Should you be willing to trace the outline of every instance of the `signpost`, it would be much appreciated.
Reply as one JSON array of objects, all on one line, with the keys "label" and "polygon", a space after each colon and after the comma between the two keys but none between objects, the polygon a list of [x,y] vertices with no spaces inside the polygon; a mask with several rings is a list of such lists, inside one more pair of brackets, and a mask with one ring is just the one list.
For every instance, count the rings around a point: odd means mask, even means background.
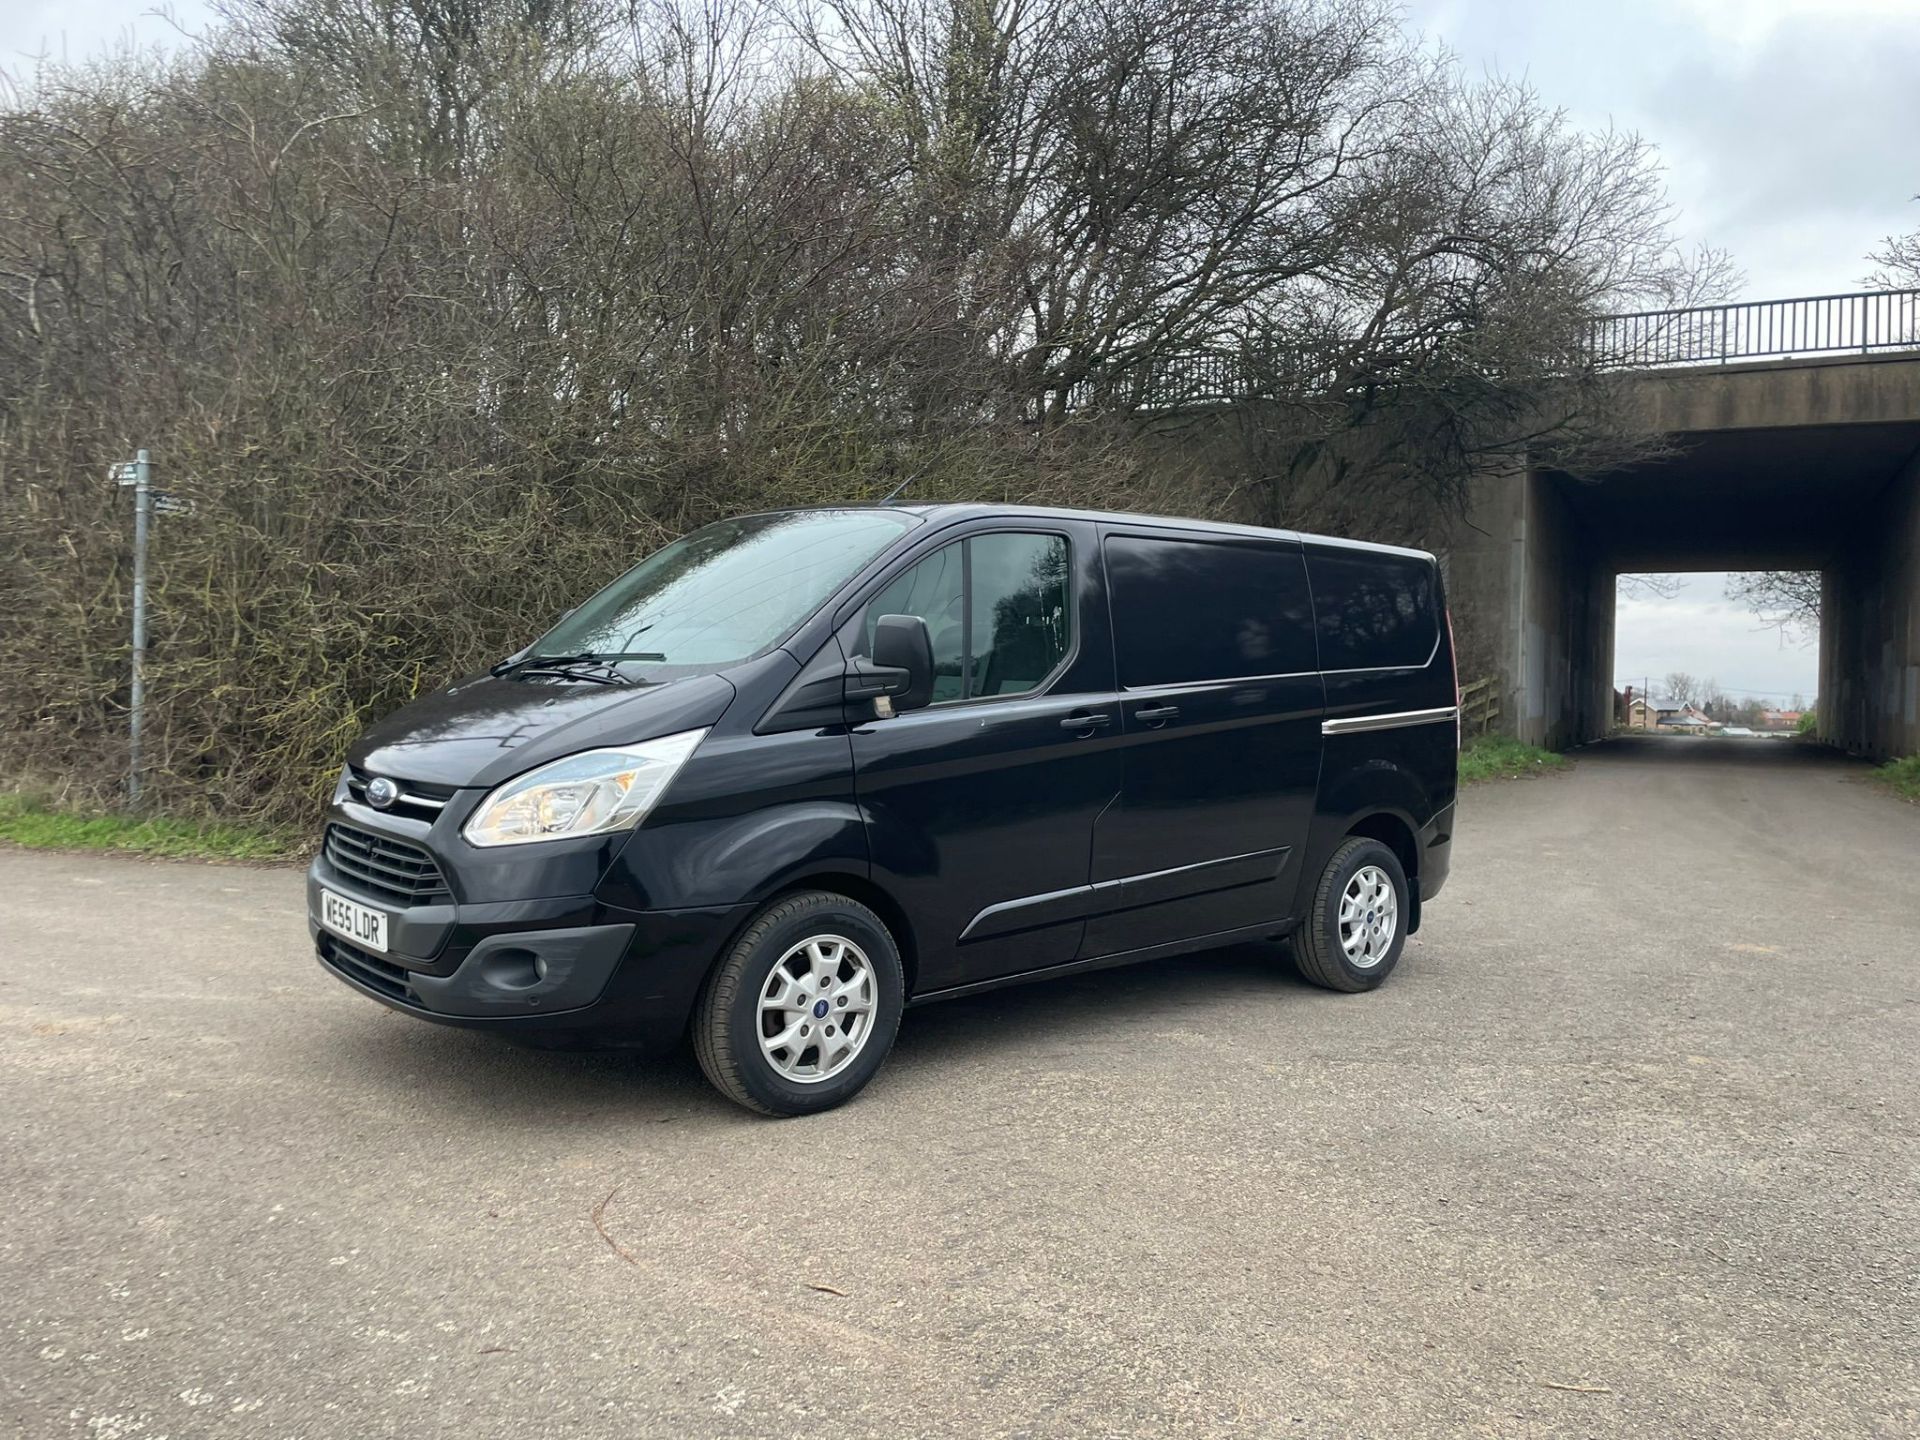
[{"label": "signpost", "polygon": [[129,803],[137,805],[140,799],[142,762],[141,749],[144,700],[144,666],[147,638],[146,608],[147,602],[147,555],[152,506],[151,465],[148,451],[140,448],[134,461],[114,467],[114,476],[120,485],[134,487],[135,509],[128,793]]},{"label": "signpost", "polygon": [[152,485],[152,466],[147,449],[139,449],[135,460],[110,466],[110,475],[120,486],[133,488],[135,495],[135,523],[134,536],[128,793],[129,803],[137,805],[140,799],[142,771],[142,732],[144,705],[144,668],[147,646],[147,560],[149,536],[154,514],[193,513],[193,501],[157,490]]}]

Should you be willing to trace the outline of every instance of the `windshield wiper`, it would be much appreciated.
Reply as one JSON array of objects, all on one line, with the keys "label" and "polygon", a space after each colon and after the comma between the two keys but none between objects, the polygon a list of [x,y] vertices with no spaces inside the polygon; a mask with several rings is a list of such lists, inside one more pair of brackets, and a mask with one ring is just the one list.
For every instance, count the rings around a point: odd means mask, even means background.
[{"label": "windshield wiper", "polygon": [[584,654],[568,655],[541,655],[535,654],[501,661],[490,667],[488,674],[494,677],[500,677],[528,667],[562,665],[586,661],[590,657]]},{"label": "windshield wiper", "polygon": [[663,652],[640,652],[625,651],[612,653],[583,652],[569,655],[529,655],[516,660],[503,661],[490,668],[489,675],[502,677],[512,674],[541,674],[606,684],[626,684],[623,677],[592,673],[594,668],[607,670],[627,661],[663,661],[667,658]]}]

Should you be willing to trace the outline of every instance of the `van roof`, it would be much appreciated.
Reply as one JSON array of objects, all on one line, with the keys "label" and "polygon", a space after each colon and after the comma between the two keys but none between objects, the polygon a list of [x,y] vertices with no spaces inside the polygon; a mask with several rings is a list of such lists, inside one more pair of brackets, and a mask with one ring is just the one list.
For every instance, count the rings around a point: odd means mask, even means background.
[{"label": "van roof", "polygon": [[1076,519],[1117,524],[1148,524],[1209,534],[1258,538],[1286,538],[1321,546],[1344,548],[1434,561],[1434,556],[1428,551],[1361,540],[1228,522],[1124,512],[1061,507],[960,502],[919,504],[899,503],[886,507],[932,521],[950,521],[987,516],[1044,519]]}]

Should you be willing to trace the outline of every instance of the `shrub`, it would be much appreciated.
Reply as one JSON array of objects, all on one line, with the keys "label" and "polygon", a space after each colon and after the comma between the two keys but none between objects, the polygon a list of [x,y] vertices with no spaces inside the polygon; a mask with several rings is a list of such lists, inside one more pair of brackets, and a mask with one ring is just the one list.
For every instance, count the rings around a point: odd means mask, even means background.
[{"label": "shrub", "polygon": [[149,783],[155,803],[185,813],[287,822],[310,813],[363,721],[510,650],[667,537],[728,512],[877,498],[905,482],[913,499],[1033,500],[1243,518],[1435,544],[1477,461],[1522,431],[1555,464],[1596,465],[1632,442],[1605,376],[1585,363],[1591,316],[1678,284],[1654,156],[1629,134],[1578,135],[1521,85],[1478,81],[1425,54],[1373,0],[1206,0],[994,7],[836,0],[830,25],[808,7],[548,1],[222,0],[223,23],[177,57],[48,69],[0,109],[0,769],[103,800],[121,780],[128,695],[129,498],[104,473],[143,446],[195,514],[161,519],[152,545]]},{"label": "shrub", "polygon": [[1463,783],[1537,775],[1565,769],[1572,763],[1563,755],[1501,736],[1484,736],[1469,742],[1460,754],[1459,777]]}]

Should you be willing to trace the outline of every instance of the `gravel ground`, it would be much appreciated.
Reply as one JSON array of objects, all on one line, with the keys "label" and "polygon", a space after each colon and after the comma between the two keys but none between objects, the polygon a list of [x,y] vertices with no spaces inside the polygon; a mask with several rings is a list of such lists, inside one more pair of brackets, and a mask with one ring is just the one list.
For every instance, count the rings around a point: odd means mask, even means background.
[{"label": "gravel ground", "polygon": [[1353,998],[1306,989],[1270,951],[1250,947],[1004,992],[910,1012],[889,1067],[853,1106],[809,1121],[761,1121],[710,1094],[690,1059],[537,1054],[388,1013],[325,976],[308,954],[297,873],[5,851],[0,863],[0,1432],[28,1437],[737,1436],[1905,1436],[1919,1433],[1920,813],[1860,783],[1860,768],[1790,745],[1646,739],[1586,750],[1570,775],[1476,787],[1462,803],[1452,881],[1385,990]]}]

